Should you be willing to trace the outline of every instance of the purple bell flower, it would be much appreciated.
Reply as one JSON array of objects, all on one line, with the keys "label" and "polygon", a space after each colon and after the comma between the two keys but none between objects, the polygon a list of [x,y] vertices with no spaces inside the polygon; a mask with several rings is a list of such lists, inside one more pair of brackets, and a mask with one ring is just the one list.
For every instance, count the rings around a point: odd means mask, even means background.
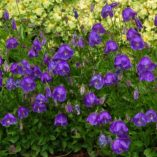
[{"label": "purple bell flower", "polygon": [[129,138],[127,137],[117,137],[119,138],[115,138],[117,139],[113,141],[112,145],[112,149],[115,154],[121,154],[129,150],[130,144],[131,143]]},{"label": "purple bell flower", "polygon": [[110,86],[116,84],[118,81],[118,79],[116,75],[117,74],[111,73],[110,72],[106,74],[104,78],[104,86]]},{"label": "purple bell flower", "polygon": [[55,87],[52,93],[52,98],[56,101],[60,102],[64,102],[66,99],[67,92],[64,86],[60,85],[60,86]]},{"label": "purple bell flower", "polygon": [[10,72],[13,74],[22,74],[22,66],[21,66],[17,63],[13,63],[10,67]]},{"label": "purple bell flower", "polygon": [[144,72],[148,71],[152,72],[157,66],[157,65],[153,63],[149,57],[145,56],[139,61],[139,62],[137,66],[137,70],[139,74]]},{"label": "purple bell flower", "polygon": [[147,123],[153,122],[157,122],[157,115],[156,111],[155,111],[151,109],[149,110],[145,113],[145,115]]},{"label": "purple bell flower", "polygon": [[155,79],[155,77],[153,73],[149,71],[145,71],[147,72],[140,73],[139,76],[140,81],[153,82]]},{"label": "purple bell flower", "polygon": [[16,38],[12,37],[12,38],[7,39],[6,44],[7,49],[13,49],[17,47],[18,46],[18,42]]},{"label": "purple bell flower", "polygon": [[33,71],[30,64],[29,64],[27,60],[22,60],[21,63],[22,67],[22,71],[23,75],[28,75],[32,76],[33,72]]},{"label": "purple bell flower", "polygon": [[146,115],[144,113],[140,112],[141,113],[137,113],[132,119],[132,122],[138,127],[145,126],[147,122]]},{"label": "purple bell flower", "polygon": [[44,104],[35,102],[32,106],[33,113],[34,112],[41,113],[46,111],[47,109],[46,105]]},{"label": "purple bell flower", "polygon": [[97,24],[93,25],[92,30],[93,31],[97,33],[98,34],[104,34],[106,31],[102,25],[101,23],[95,23]]},{"label": "purple bell flower", "polygon": [[140,37],[134,37],[136,38],[132,38],[130,42],[131,48],[134,50],[142,50],[145,46],[145,44],[142,38]]},{"label": "purple bell flower", "polygon": [[98,116],[98,113],[94,112],[92,113],[90,113],[87,118],[86,120],[89,124],[93,125],[93,126],[98,124],[97,120]]},{"label": "purple bell flower", "polygon": [[126,22],[132,19],[134,19],[137,14],[134,10],[129,7],[128,7],[126,8],[122,11],[123,22],[124,21]]},{"label": "purple bell flower", "polygon": [[96,96],[94,93],[90,92],[86,94],[84,98],[84,103],[87,108],[94,107],[92,106],[96,105],[100,103],[100,101]]},{"label": "purple bell flower", "polygon": [[22,88],[25,93],[26,93],[30,92],[34,90],[36,86],[36,84],[33,78],[29,77],[25,77],[21,80],[20,85],[21,89]]},{"label": "purple bell flower", "polygon": [[16,22],[13,18],[12,23],[12,28],[13,30],[17,30]]},{"label": "purple bell flower", "polygon": [[9,113],[7,114],[2,118],[1,122],[2,126],[8,126],[13,125],[17,123],[17,120],[13,114]]},{"label": "purple bell flower", "polygon": [[138,33],[135,29],[131,28],[127,31],[127,40],[131,41],[133,39],[137,37],[141,37],[141,34],[140,36],[139,31]]},{"label": "purple bell flower", "polygon": [[116,42],[112,40],[110,40],[106,42],[106,46],[104,50],[104,53],[108,54],[108,53],[117,51],[118,50],[118,46]]},{"label": "purple bell flower", "polygon": [[108,139],[104,134],[100,134],[98,140],[99,146],[102,147],[106,146],[108,143]]},{"label": "purple bell flower", "polygon": [[43,83],[50,82],[52,81],[52,77],[50,76],[48,72],[45,72],[41,74],[40,77],[40,78]]},{"label": "purple bell flower", "polygon": [[96,75],[95,75],[91,78],[90,82],[90,86],[92,86],[96,89],[99,90],[103,87],[104,83],[104,80],[102,75],[98,74]]},{"label": "purple bell flower", "polygon": [[9,20],[9,13],[6,9],[3,14],[4,21],[5,20]]},{"label": "purple bell flower", "polygon": [[69,65],[66,61],[60,60],[58,61],[50,61],[49,64],[48,68],[50,72],[51,72],[55,75],[64,76],[68,75],[70,73],[70,69]]},{"label": "purple bell flower", "polygon": [[56,53],[53,57],[54,60],[66,60],[64,61],[68,60],[73,56],[74,52],[70,47],[70,46],[66,44],[62,44],[64,45],[61,45]]},{"label": "purple bell flower", "polygon": [[57,126],[64,126],[68,125],[68,120],[65,114],[59,113],[61,114],[59,114],[55,116],[54,125]]},{"label": "purple bell flower", "polygon": [[34,66],[33,68],[32,66],[33,76],[36,80],[36,78],[41,78],[41,75],[42,73],[39,67],[38,66]]},{"label": "purple bell flower", "polygon": [[118,54],[115,59],[114,62],[114,66],[119,69],[127,70],[127,69],[131,68],[131,64],[130,60],[127,55],[119,54]]},{"label": "purple bell flower", "polygon": [[70,104],[69,104],[65,106],[65,109],[67,113],[69,113],[73,112],[73,106]]},{"label": "purple bell flower", "polygon": [[38,94],[36,97],[35,102],[39,104],[43,104],[47,102],[48,101],[46,97],[42,94]]},{"label": "purple bell flower", "polygon": [[99,124],[105,124],[109,123],[112,119],[111,115],[106,111],[103,111],[99,113],[98,118],[97,120]]},{"label": "purple bell flower", "polygon": [[114,8],[118,6],[120,4],[118,2],[114,2],[109,5],[113,8]]},{"label": "purple bell flower", "polygon": [[110,132],[119,136],[128,134],[129,129],[128,128],[124,122],[120,120],[117,120],[113,122],[112,123],[110,126]]},{"label": "purple bell flower", "polygon": [[8,79],[6,85],[6,87],[9,91],[12,90],[16,88],[16,84],[14,79],[11,77],[9,78]]},{"label": "purple bell flower", "polygon": [[21,106],[20,108],[19,106],[17,113],[18,111],[18,115],[19,119],[22,119],[28,117],[29,111],[27,108]]},{"label": "purple bell flower", "polygon": [[46,87],[45,92],[46,99],[47,98],[51,98],[52,97],[52,93],[50,88],[48,87]]},{"label": "purple bell flower", "polygon": [[143,27],[142,23],[139,18],[135,17],[136,28],[137,27],[140,31]]},{"label": "purple bell flower", "polygon": [[102,8],[101,15],[103,18],[107,18],[108,16],[113,17],[113,7],[110,5],[107,4]]},{"label": "purple bell flower", "polygon": [[157,15],[155,15],[154,24],[156,27],[157,25]]},{"label": "purple bell flower", "polygon": [[33,49],[30,49],[28,53],[28,55],[30,58],[37,57],[38,56],[38,52]]},{"label": "purple bell flower", "polygon": [[89,35],[89,44],[92,48],[93,47],[96,45],[100,44],[101,43],[101,39],[99,35],[94,31],[91,31]]},{"label": "purple bell flower", "polygon": [[35,40],[34,38],[33,45],[32,46],[35,51],[38,52],[42,49],[42,45],[40,41],[36,38]]}]

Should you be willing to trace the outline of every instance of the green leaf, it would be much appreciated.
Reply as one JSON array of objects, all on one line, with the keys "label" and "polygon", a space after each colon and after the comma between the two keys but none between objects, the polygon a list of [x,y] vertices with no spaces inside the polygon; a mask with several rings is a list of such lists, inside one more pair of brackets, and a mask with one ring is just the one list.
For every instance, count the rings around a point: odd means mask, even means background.
[{"label": "green leaf", "polygon": [[39,154],[43,157],[48,157],[48,153],[46,152],[42,152]]},{"label": "green leaf", "polygon": [[156,152],[149,148],[148,148],[144,150],[144,155],[147,157],[156,157],[157,156],[157,152]]},{"label": "green leaf", "polygon": [[21,147],[22,146],[18,145],[16,147],[16,153],[21,151]]}]

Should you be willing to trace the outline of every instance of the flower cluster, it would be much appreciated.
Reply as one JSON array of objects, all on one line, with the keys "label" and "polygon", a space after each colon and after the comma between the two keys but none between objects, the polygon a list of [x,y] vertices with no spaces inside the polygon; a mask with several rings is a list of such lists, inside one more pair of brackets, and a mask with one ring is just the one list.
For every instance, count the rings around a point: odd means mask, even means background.
[{"label": "flower cluster", "polygon": [[156,111],[155,111],[151,109],[149,110],[145,113],[141,112],[137,113],[132,119],[133,123],[138,127],[144,126],[148,123],[153,122],[157,122],[157,115]]},{"label": "flower cluster", "polygon": [[137,66],[137,70],[139,77],[140,80],[143,81],[151,82],[155,80],[155,75],[154,77],[153,71],[156,67],[157,65],[151,61],[151,60],[148,56],[144,56],[139,62]]},{"label": "flower cluster", "polygon": [[111,115],[106,111],[101,111],[100,113],[94,112],[89,114],[86,120],[86,121],[92,125],[101,125],[109,123],[112,119]]},{"label": "flower cluster", "polygon": [[[100,134],[98,141],[100,146],[105,146],[109,144],[114,153],[121,154],[129,150],[131,141],[129,135],[129,129],[124,121],[120,120],[113,120],[109,112],[104,111],[105,107],[109,106],[113,98],[109,91],[113,89],[118,93],[119,88],[126,86],[123,82],[126,81],[127,77],[132,77],[132,73],[136,74],[137,73],[140,81],[152,82],[155,81],[155,70],[157,65],[147,56],[142,57],[136,67],[136,72],[134,72],[134,61],[136,65],[136,59],[132,61],[130,56],[121,51],[121,42],[114,38],[113,32],[104,23],[105,20],[110,20],[112,24],[116,17],[116,9],[120,4],[116,2],[113,3],[106,4],[102,7],[101,14],[102,21],[90,24],[90,31],[84,30],[83,26],[81,27],[79,20],[80,16],[78,11],[73,7],[73,17],[75,21],[79,26],[79,31],[84,33],[86,35],[77,35],[73,33],[72,41],[70,43],[66,40],[58,46],[58,49],[54,48],[51,54],[49,52],[45,52],[47,44],[45,34],[40,32],[40,35],[32,38],[31,49],[29,45],[29,51],[26,47],[28,60],[26,59],[14,62],[10,61],[12,58],[9,53],[15,53],[16,49],[25,47],[20,40],[20,37],[7,37],[5,43],[7,58],[3,66],[4,61],[2,57],[0,57],[0,86],[3,90],[5,87],[8,91],[15,90],[19,91],[24,94],[24,97],[31,97],[31,107],[29,108],[20,105],[17,111],[18,119],[12,113],[7,113],[0,121],[3,126],[8,126],[16,124],[20,120],[28,117],[30,112],[43,113],[47,111],[51,108],[50,103],[53,102],[53,107],[58,109],[53,112],[57,112],[54,117],[54,126],[67,126],[70,122],[69,118],[75,111],[77,115],[81,114],[81,106],[77,104],[73,107],[71,99],[79,98],[75,102],[81,101],[90,113],[86,119],[86,122],[93,126],[96,126],[102,128],[106,125],[110,125],[109,129],[109,133],[117,137],[113,141],[108,135]],[[143,25],[137,15],[137,12],[130,7],[125,7],[121,13],[124,23],[133,22],[130,29],[126,28],[123,30],[131,49],[134,54],[136,50],[142,50],[147,47],[142,34]],[[151,122],[157,122],[157,113],[153,110],[149,110],[145,113],[141,112],[136,114],[132,119],[132,122],[139,127]],[[98,64],[94,61],[100,56],[94,56],[95,50],[94,52],[94,47],[99,48],[101,56],[103,56],[100,61],[106,62],[103,60],[112,59],[111,63],[106,69],[107,71],[97,68]],[[9,12],[6,10],[3,15],[3,20],[11,23],[12,31],[18,30],[17,22],[13,19],[11,20]],[[94,63],[89,77],[82,73],[84,66],[90,62]],[[139,99],[139,93],[136,87],[133,94],[134,100],[132,101]],[[68,18],[64,14],[64,9],[63,11],[63,15],[57,16],[61,21],[63,17],[68,20],[65,23],[69,23]],[[106,97],[110,97],[109,100],[104,101],[102,97],[101,97],[104,93]],[[44,55],[42,59],[38,58],[39,64],[34,60],[40,55]],[[80,51],[84,50],[87,54],[82,57]],[[157,17],[155,15],[154,25],[157,26]],[[94,12],[94,7],[91,5],[90,13]],[[79,92],[73,90],[73,88],[80,90],[80,95],[78,95]],[[89,83],[86,90],[86,85],[83,84],[87,81]],[[91,57],[88,61],[89,50]],[[77,76],[74,75],[79,73],[79,82]],[[45,91],[43,93],[43,88],[39,86],[44,86]],[[51,5],[48,1],[46,5],[50,6]],[[113,67],[111,72],[108,67]],[[44,10],[38,11],[44,14]],[[61,33],[60,31],[56,36],[58,37]],[[96,111],[92,112],[95,106]],[[80,58],[79,62],[77,62],[77,58]],[[56,9],[54,7],[52,14]],[[123,100],[128,98],[122,97]],[[65,21],[63,19],[63,27]],[[137,28],[133,28],[135,24]],[[125,47],[128,43],[124,43]],[[6,64],[8,64],[9,68],[7,68]],[[22,5],[19,1],[19,6]],[[67,114],[71,115],[68,118]],[[104,71],[105,75],[102,74]],[[41,88],[39,93],[39,88]]]}]

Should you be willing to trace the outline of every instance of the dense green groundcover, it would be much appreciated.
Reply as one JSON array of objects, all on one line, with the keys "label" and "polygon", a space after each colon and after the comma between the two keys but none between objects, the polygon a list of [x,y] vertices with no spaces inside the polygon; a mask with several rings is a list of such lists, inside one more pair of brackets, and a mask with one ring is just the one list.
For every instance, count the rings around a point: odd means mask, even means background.
[{"label": "dense green groundcover", "polygon": [[[88,37],[90,30],[86,32],[82,29],[81,31],[76,28],[75,34],[84,38],[84,47],[82,48],[73,45],[71,40],[67,43],[74,51],[74,55],[68,62],[70,66],[70,74],[64,77],[54,75],[52,81],[47,83],[42,83],[39,79],[35,81],[37,85],[35,90],[25,94],[22,89],[18,88],[11,90],[7,90],[6,85],[7,79],[12,76],[16,79],[22,79],[21,75],[13,75],[9,70],[10,65],[15,62],[19,62],[24,59],[28,61],[32,65],[38,65],[43,72],[47,70],[47,66],[43,61],[44,54],[48,54],[51,58],[56,53],[60,45],[65,42],[60,34],[53,34],[53,38],[58,47],[50,47],[49,49],[47,44],[52,38],[48,33],[42,32],[47,40],[47,42],[39,53],[38,57],[30,58],[28,56],[28,52],[32,45],[33,40],[40,35],[42,30],[34,29],[31,34],[27,33],[29,30],[27,25],[21,21],[17,30],[12,30],[11,24],[11,20],[4,20],[2,17],[3,24],[0,29],[0,56],[2,56],[4,63],[0,68],[3,72],[3,85],[0,90],[0,120],[8,113],[13,113],[17,118],[17,111],[19,106],[24,106],[29,108],[30,112],[28,117],[22,120],[18,119],[17,123],[8,127],[0,126],[0,157],[14,157],[18,156],[29,157],[47,157],[51,154],[64,154],[78,152],[83,149],[88,152],[89,156],[94,157],[100,156],[105,157],[114,157],[118,156],[133,157],[157,157],[157,132],[156,123],[150,123],[143,127],[136,127],[131,120],[136,113],[141,112],[145,112],[150,109],[157,110],[157,87],[156,80],[152,82],[140,81],[137,73],[136,66],[143,56],[149,56],[153,62],[156,62],[157,54],[157,50],[156,45],[150,45],[139,51],[132,50],[128,41],[124,41],[119,39],[124,30],[119,30],[115,22],[109,25],[110,30],[106,28],[108,33],[103,35],[101,44],[94,47],[88,46]],[[129,135],[131,142],[129,150],[117,156],[112,150],[109,145],[102,147],[99,146],[98,138],[101,133],[111,137],[113,140],[117,137],[109,131],[110,124],[111,123],[99,126],[93,126],[86,122],[86,119],[90,113],[103,111],[102,110],[108,111],[111,115],[113,121],[119,119],[123,120],[129,129]],[[129,70],[123,71],[119,77],[121,78],[116,85],[104,87],[100,90],[97,90],[89,86],[89,82],[92,76],[99,73],[104,76],[107,72],[116,72],[114,65],[115,56],[120,53],[127,54],[131,60],[132,66]],[[64,85],[67,90],[67,97],[66,101],[56,104],[51,98],[46,105],[47,107],[47,112],[37,113],[32,111],[32,105],[38,93],[45,94],[45,87],[49,86],[52,90],[60,84]],[[87,92],[94,92],[96,96],[100,98],[104,101],[103,104],[87,108],[84,104],[83,99]],[[107,55],[103,52],[105,44],[109,39],[111,39],[117,42],[119,46],[118,50]],[[65,113],[68,118],[68,126],[54,126],[54,118],[59,113]],[[18,47],[10,50],[6,48],[6,40],[10,37],[16,37],[19,43]],[[66,113],[65,108],[66,104],[78,105],[80,108],[80,115],[75,111],[71,113]],[[139,93],[139,98],[135,101],[133,94],[136,89]],[[123,25],[128,29],[135,26],[134,24],[130,25],[126,24]],[[155,77],[157,74],[156,69],[154,73]],[[65,34],[66,30],[62,30]],[[71,34],[71,39],[73,35]]]}]

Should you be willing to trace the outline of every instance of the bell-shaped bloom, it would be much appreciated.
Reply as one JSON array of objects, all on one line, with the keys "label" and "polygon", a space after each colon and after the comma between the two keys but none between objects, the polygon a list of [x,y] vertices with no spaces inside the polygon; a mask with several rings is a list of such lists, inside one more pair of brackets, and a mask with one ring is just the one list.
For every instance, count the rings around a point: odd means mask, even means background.
[{"label": "bell-shaped bloom", "polygon": [[131,64],[130,60],[128,56],[123,54],[118,54],[115,59],[114,62],[114,66],[119,69],[127,70],[127,69],[131,68]]},{"label": "bell-shaped bloom", "polygon": [[125,21],[125,22],[135,18],[135,17],[137,14],[134,10],[129,7],[125,8],[122,12],[123,21]]},{"label": "bell-shaped bloom", "polygon": [[142,38],[141,37],[137,37],[136,35],[136,37],[131,39],[130,44],[131,48],[134,50],[140,50],[144,49],[145,45],[145,44]]},{"label": "bell-shaped bloom", "polygon": [[106,42],[106,47],[105,45],[104,53],[108,54],[108,53],[117,51],[118,50],[118,46],[116,42],[112,40],[110,40]]},{"label": "bell-shaped bloom", "polygon": [[114,140],[112,144],[112,149],[115,154],[121,154],[129,150],[130,144],[131,143],[129,138],[126,136],[122,137],[119,137]]},{"label": "bell-shaped bloom", "polygon": [[102,25],[101,23],[97,23],[93,25],[92,30],[93,31],[97,33],[98,34],[104,34],[106,31]]},{"label": "bell-shaped bloom", "polygon": [[152,61],[149,57],[145,56],[142,58],[141,59],[138,64],[137,67],[138,74],[140,74],[144,72],[148,71],[152,72],[157,66],[156,64],[152,62]]},{"label": "bell-shaped bloom", "polygon": [[35,102],[32,106],[33,113],[34,112],[41,113],[46,111],[47,109],[46,105],[42,103]]},{"label": "bell-shaped bloom", "polygon": [[155,111],[151,109],[149,110],[145,113],[147,123],[153,122],[157,122],[157,115],[156,111]]},{"label": "bell-shaped bloom", "polygon": [[111,115],[106,111],[103,111],[99,113],[98,118],[98,123],[101,124],[105,124],[109,123],[112,119]]},{"label": "bell-shaped bloom", "polygon": [[17,123],[17,119],[16,118],[13,114],[9,113],[7,114],[2,118],[0,122],[2,125],[3,126],[8,126],[13,125]]},{"label": "bell-shaped bloom", "polygon": [[7,38],[6,44],[6,48],[9,49],[15,49],[18,45],[19,44],[16,38],[12,37],[8,39]]},{"label": "bell-shaped bloom", "polygon": [[141,23],[140,19],[135,17],[135,22],[136,26],[140,31],[143,27],[142,22]]},{"label": "bell-shaped bloom", "polygon": [[124,122],[120,120],[117,120],[113,122],[112,123],[110,126],[110,132],[119,136],[128,134],[129,129],[128,128]]},{"label": "bell-shaped bloom", "polygon": [[98,74],[96,75],[95,75],[91,78],[90,82],[90,86],[92,86],[96,89],[98,90],[102,88],[104,84],[104,80],[102,75]]},{"label": "bell-shaped bloom", "polygon": [[105,135],[101,133],[99,136],[98,141],[99,146],[102,147],[106,146],[109,142],[108,141],[107,135],[106,137]]},{"label": "bell-shaped bloom", "polygon": [[23,91],[27,93],[27,92],[31,92],[32,91],[36,88],[36,84],[33,78],[29,77],[25,77],[21,80],[20,85],[20,86],[23,90]]},{"label": "bell-shaped bloom", "polygon": [[149,71],[145,71],[147,72],[140,73],[139,76],[140,81],[153,82],[155,79],[155,77],[153,73]]},{"label": "bell-shaped bloom", "polygon": [[101,14],[101,15],[103,18],[107,18],[109,15],[109,17],[113,17],[113,9],[111,5],[106,4],[102,9]]},{"label": "bell-shaped bloom", "polygon": [[100,104],[100,99],[98,99],[94,93],[90,92],[86,94],[84,98],[84,102],[85,106],[89,108],[94,106],[95,105]]},{"label": "bell-shaped bloom", "polygon": [[54,125],[57,126],[64,126],[68,125],[68,120],[65,114],[61,113],[55,116]]},{"label": "bell-shaped bloom", "polygon": [[104,86],[110,86],[116,84],[118,81],[117,75],[113,73],[110,73],[110,72],[106,74],[104,78]]},{"label": "bell-shaped bloom", "polygon": [[9,20],[9,13],[6,9],[3,14],[3,19],[5,20]]},{"label": "bell-shaped bloom", "polygon": [[50,82],[52,81],[52,77],[50,76],[48,72],[45,72],[41,74],[40,77],[40,78],[43,83]]},{"label": "bell-shaped bloom", "polygon": [[65,76],[69,74],[70,73],[70,69],[69,64],[65,61],[61,60],[55,61],[51,60],[53,61],[50,61],[48,66],[48,70],[54,74],[54,75]]},{"label": "bell-shaped bloom", "polygon": [[74,52],[70,47],[69,45],[65,44],[64,44],[60,46],[58,50],[53,57],[54,60],[66,60],[64,61],[68,60],[73,56]]},{"label": "bell-shaped bloom", "polygon": [[60,86],[55,87],[52,93],[52,98],[56,101],[60,102],[64,102],[66,100],[67,92],[64,86],[60,85]]},{"label": "bell-shaped bloom", "polygon": [[93,47],[96,45],[100,44],[102,40],[101,41],[101,37],[94,31],[91,31],[89,35],[89,44],[92,48]]},{"label": "bell-shaped bloom", "polygon": [[69,113],[73,112],[73,110],[74,110],[72,105],[71,104],[67,104],[65,107],[66,112]]},{"label": "bell-shaped bloom", "polygon": [[19,107],[17,113],[18,111],[18,115],[19,119],[23,119],[27,117],[28,117],[29,112],[28,108],[24,107],[20,106],[22,107]]},{"label": "bell-shaped bloom", "polygon": [[37,95],[35,101],[37,103],[43,104],[47,102],[48,101],[46,97],[45,95],[44,97],[44,95],[40,93],[40,94]]},{"label": "bell-shaped bloom", "polygon": [[138,127],[145,126],[147,122],[146,115],[144,113],[140,112],[141,113],[137,113],[132,119],[132,122]]},{"label": "bell-shaped bloom", "polygon": [[127,32],[126,36],[127,34],[127,40],[131,41],[133,39],[137,37],[141,37],[141,35],[139,34],[140,33],[135,30],[136,29],[130,28]]},{"label": "bell-shaped bloom", "polygon": [[98,124],[97,117],[98,119],[98,113],[96,112],[92,112],[94,113],[90,113],[87,118],[86,120],[90,125],[94,125],[93,126]]},{"label": "bell-shaped bloom", "polygon": [[6,83],[6,87],[8,90],[12,90],[16,88],[16,84],[15,80],[11,77],[9,77]]}]

